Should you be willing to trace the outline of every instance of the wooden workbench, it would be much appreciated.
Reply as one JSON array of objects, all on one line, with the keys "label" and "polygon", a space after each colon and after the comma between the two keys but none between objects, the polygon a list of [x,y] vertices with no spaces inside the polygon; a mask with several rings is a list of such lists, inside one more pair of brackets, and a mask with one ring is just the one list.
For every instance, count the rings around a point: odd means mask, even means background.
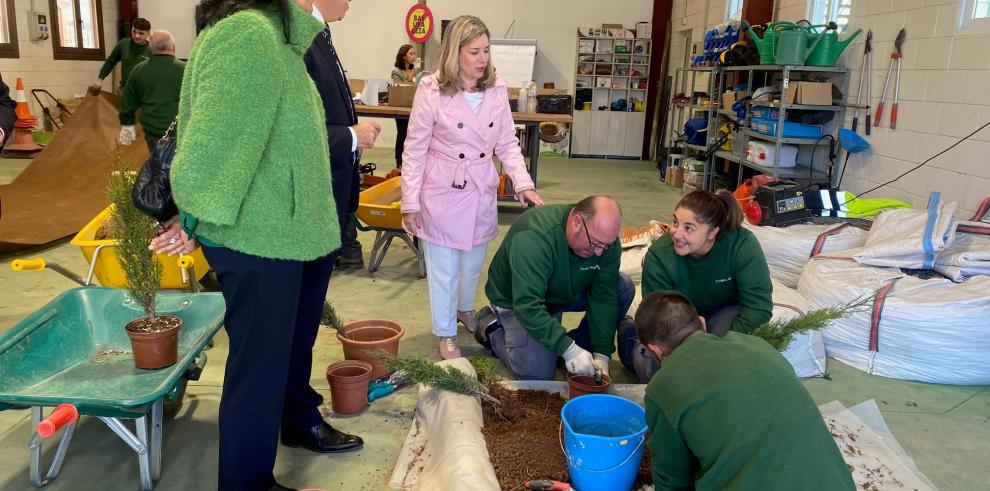
[{"label": "wooden workbench", "polygon": [[[523,113],[513,112],[512,116],[515,123],[525,125],[530,157],[529,171],[535,185],[537,178],[539,150],[539,124],[545,122],[560,123],[568,125],[574,121],[572,115],[567,114]],[[397,119],[408,119],[412,108],[406,107],[370,106],[356,103],[355,108],[357,116],[372,117],[379,117]]]}]

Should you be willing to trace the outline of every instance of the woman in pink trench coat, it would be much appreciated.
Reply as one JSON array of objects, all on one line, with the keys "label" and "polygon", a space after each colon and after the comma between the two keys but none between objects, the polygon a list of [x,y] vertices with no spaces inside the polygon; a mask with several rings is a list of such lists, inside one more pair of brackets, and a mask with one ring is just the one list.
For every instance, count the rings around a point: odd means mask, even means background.
[{"label": "woman in pink trench coat", "polygon": [[512,181],[519,201],[542,205],[523,160],[509,107],[506,83],[494,75],[489,59],[489,33],[484,24],[474,16],[460,16],[451,23],[443,39],[439,70],[421,81],[415,95],[403,155],[401,208],[404,229],[420,238],[426,257],[433,330],[439,338],[440,355],[445,359],[461,356],[457,341],[456,324],[459,319],[472,332],[475,327],[473,306],[475,289],[486,254],[487,243],[497,236],[498,227],[496,196],[500,178],[491,157],[496,154]]}]

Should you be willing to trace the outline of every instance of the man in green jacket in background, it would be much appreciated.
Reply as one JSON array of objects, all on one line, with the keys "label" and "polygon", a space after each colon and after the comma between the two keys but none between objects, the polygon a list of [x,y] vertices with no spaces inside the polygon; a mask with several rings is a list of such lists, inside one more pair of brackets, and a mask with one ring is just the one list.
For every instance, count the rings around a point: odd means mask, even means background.
[{"label": "man in green jacket in background", "polygon": [[151,28],[150,22],[143,18],[136,18],[132,25],[131,37],[118,42],[101,68],[97,80],[91,85],[91,89],[97,91],[101,88],[105,78],[112,72],[117,63],[121,63],[121,78],[118,93],[123,93],[125,87],[133,68],[140,63],[151,58],[152,53],[149,47],[148,38]]},{"label": "man in green jacket in background", "polygon": [[[574,374],[593,375],[596,366],[608,375],[610,355],[615,351],[616,326],[625,318],[635,292],[633,280],[619,272],[621,209],[613,199],[605,196],[591,196],[573,205],[542,206],[525,211],[511,226],[490,265],[485,291],[499,322],[487,326],[479,325],[475,333],[477,340],[492,349],[495,355],[519,379],[547,380],[554,378],[558,356],[563,357],[567,370]],[[587,312],[578,327],[568,332],[561,324],[562,312]]]},{"label": "man in green jacket in background", "polygon": [[646,419],[651,431],[648,443],[651,452],[654,486],[657,491],[689,489],[706,490],[852,490],[856,488],[850,472],[819,410],[785,358],[761,338],[730,331],[722,337],[707,333],[705,321],[686,297],[676,291],[658,291],[646,296],[636,313],[635,328],[642,343],[664,367],[650,379],[645,396]]},{"label": "man in green jacket in background", "polygon": [[153,58],[136,66],[124,91],[119,110],[119,118],[121,126],[118,142],[124,145],[130,145],[135,140],[135,113],[140,107],[142,128],[149,151],[153,152],[158,141],[166,132],[177,114],[185,63],[175,58],[175,42],[173,36],[167,30],[159,29],[151,33],[149,40]]}]

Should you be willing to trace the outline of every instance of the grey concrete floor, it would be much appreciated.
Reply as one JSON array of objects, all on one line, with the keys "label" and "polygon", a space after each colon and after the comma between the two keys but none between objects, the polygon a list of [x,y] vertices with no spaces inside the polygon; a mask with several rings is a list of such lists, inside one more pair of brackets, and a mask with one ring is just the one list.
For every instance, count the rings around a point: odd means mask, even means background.
[{"label": "grey concrete floor", "polygon": [[[900,381],[871,376],[830,360],[831,380],[815,379],[804,382],[818,404],[838,400],[848,405],[875,398],[896,438],[933,482],[944,490],[985,489],[990,477],[985,455],[990,454],[990,392],[982,387],[952,387]],[[275,471],[278,481],[289,486],[334,489],[385,489],[415,408],[415,390],[406,389],[373,403],[367,411],[352,417],[330,417],[332,425],[365,438],[364,450],[344,455],[319,455],[303,450],[280,447]],[[418,279],[414,254],[398,241],[386,256],[380,270],[373,274],[365,270],[337,274],[332,278],[328,296],[344,319],[385,318],[401,322],[407,330],[399,351],[438,359],[436,339],[431,333],[425,280]],[[588,194],[611,194],[623,204],[625,226],[640,226],[655,218],[667,221],[680,194],[659,182],[653,163],[636,161],[541,159],[538,186],[543,199],[552,203],[572,202]],[[209,352],[209,363],[200,381],[190,384],[181,413],[165,426],[163,473],[156,490],[215,489],[217,457],[217,413],[228,342],[222,330]],[[82,418],[60,478],[48,487],[55,489],[137,489],[138,469],[136,456],[97,419]],[[50,271],[35,273],[12,273],[6,266],[0,269],[0,334],[74,284]],[[28,410],[0,411],[0,489],[29,489],[27,443],[31,435]],[[332,331],[323,327],[316,344],[312,384],[329,399],[329,391],[323,374],[327,365],[342,358],[341,348]],[[20,257],[41,256],[83,274],[87,265],[78,250],[66,242],[26,253]],[[366,153],[364,162],[378,162],[381,175],[392,167],[391,149],[377,149]],[[0,161],[0,183],[10,182],[25,165],[27,161]],[[460,336],[465,356],[488,353],[464,330]],[[487,251],[491,256],[516,213],[509,211],[500,215],[500,236]],[[615,360],[611,368],[617,383],[633,381]],[[366,260],[371,248],[372,234],[360,234]],[[478,303],[483,302],[483,282],[478,287]],[[576,324],[576,317],[567,317],[564,324]],[[0,258],[5,265],[12,257]]]}]

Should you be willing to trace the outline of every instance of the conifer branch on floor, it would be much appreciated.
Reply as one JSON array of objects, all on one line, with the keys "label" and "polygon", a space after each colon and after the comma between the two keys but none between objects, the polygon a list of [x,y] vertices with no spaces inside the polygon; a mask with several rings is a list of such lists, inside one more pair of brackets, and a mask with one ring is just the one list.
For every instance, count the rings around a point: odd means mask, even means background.
[{"label": "conifer branch on floor", "polygon": [[414,356],[396,356],[382,350],[378,350],[372,354],[384,363],[389,369],[405,371],[410,380],[428,386],[461,394],[478,396],[487,401],[499,404],[499,401],[490,395],[486,387],[478,380],[451,366],[440,366],[425,358]]}]

